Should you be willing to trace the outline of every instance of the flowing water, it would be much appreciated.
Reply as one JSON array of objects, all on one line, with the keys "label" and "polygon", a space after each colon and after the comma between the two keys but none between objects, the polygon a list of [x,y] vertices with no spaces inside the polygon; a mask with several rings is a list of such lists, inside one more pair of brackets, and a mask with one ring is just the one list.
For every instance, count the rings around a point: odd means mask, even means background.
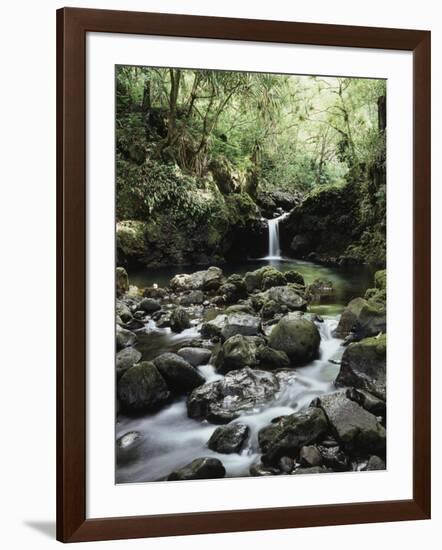
[{"label": "flowing water", "polygon": [[279,223],[289,215],[289,213],[284,213],[279,216],[273,219],[266,220],[268,227],[268,255],[263,259],[270,260],[282,260],[281,255],[279,235]]},{"label": "flowing water", "polygon": [[[295,412],[307,406],[315,397],[333,390],[333,382],[340,368],[329,360],[338,360],[342,352],[341,341],[331,335],[337,324],[337,319],[329,318],[318,324],[321,337],[320,357],[307,366],[294,370],[287,382],[273,401],[234,421],[246,424],[250,429],[250,436],[247,445],[240,454],[219,454],[208,449],[207,442],[217,426],[204,421],[188,419],[184,397],[155,414],[135,419],[120,417],[116,429],[117,438],[130,431],[138,431],[141,435],[134,459],[117,467],[116,483],[152,481],[160,479],[176,469],[199,457],[217,457],[224,463],[227,477],[239,477],[248,475],[250,465],[258,460],[259,454],[257,435],[259,430],[270,423],[273,418]],[[198,327],[191,328],[178,335],[172,335],[169,329],[156,329],[152,323],[148,330],[151,338],[159,338],[163,343],[163,349],[174,349],[198,335]],[[213,366],[207,365],[197,368],[208,382],[223,377],[216,373]]]},{"label": "flowing water", "polygon": [[[317,324],[321,338],[319,358],[308,365],[291,371],[274,400],[235,420],[250,426],[250,435],[247,445],[239,454],[219,454],[208,449],[207,442],[217,426],[188,418],[184,397],[155,414],[135,419],[119,417],[116,428],[117,438],[129,432],[137,431],[141,434],[134,453],[129,460],[117,467],[116,483],[152,481],[159,479],[199,457],[217,457],[223,462],[228,477],[247,476],[252,463],[258,460],[259,452],[257,435],[260,429],[270,423],[273,418],[295,412],[307,406],[315,397],[333,390],[333,383],[339,371],[338,363],[342,353],[342,341],[333,337],[342,309],[352,298],[363,295],[373,275],[360,267],[356,269],[333,268],[281,257],[279,241],[279,223],[287,214],[283,215],[268,221],[269,243],[268,254],[265,258],[222,266],[225,275],[250,271],[266,265],[271,265],[282,271],[295,269],[303,275],[307,285],[317,279],[331,281],[335,292],[324,302],[309,307],[310,311],[323,315],[323,322]],[[169,328],[158,328],[154,321],[149,321],[138,333],[137,349],[141,352],[144,360],[150,360],[167,351],[175,351],[201,335],[197,324],[179,334],[173,334]],[[170,268],[144,271],[130,274],[131,283],[141,287],[156,283],[164,287],[177,272],[194,272],[195,266],[187,268]],[[222,378],[211,364],[197,367],[207,382]]]}]

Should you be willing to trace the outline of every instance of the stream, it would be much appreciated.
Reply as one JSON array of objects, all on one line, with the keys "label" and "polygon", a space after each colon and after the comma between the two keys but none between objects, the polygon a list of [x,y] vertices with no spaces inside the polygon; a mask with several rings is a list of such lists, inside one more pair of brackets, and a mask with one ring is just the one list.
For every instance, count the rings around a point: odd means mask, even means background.
[{"label": "stream", "polygon": [[[342,341],[332,335],[338,323],[340,314],[350,300],[363,294],[370,285],[372,272],[363,269],[327,267],[308,262],[280,257],[278,225],[284,215],[269,221],[269,254],[264,258],[222,265],[226,277],[233,273],[243,274],[269,264],[284,272],[294,268],[302,274],[307,285],[318,279],[332,282],[334,290],[333,296],[309,307],[309,311],[321,315],[323,322],[317,323],[321,338],[319,358],[304,367],[293,369],[293,374],[288,377],[285,385],[271,402],[233,421],[245,424],[250,428],[250,436],[246,445],[239,454],[220,454],[208,449],[207,442],[217,426],[208,422],[190,419],[187,414],[185,397],[179,399],[157,413],[139,418],[131,418],[121,415],[117,418],[116,437],[120,437],[129,432],[138,432],[141,436],[138,440],[135,456],[117,465],[116,483],[155,481],[199,457],[215,457],[221,460],[226,470],[226,477],[239,477],[249,475],[249,467],[260,457],[257,438],[259,430],[270,423],[273,418],[293,413],[307,406],[316,396],[333,391],[333,383],[339,371],[339,360],[343,352]],[[137,348],[142,354],[142,360],[151,360],[166,351],[176,351],[198,337],[200,325],[195,325],[178,334],[173,333],[170,328],[160,328],[150,319],[137,333],[138,341]],[[152,269],[128,273],[131,283],[141,288],[155,283],[163,288],[176,273],[190,273],[196,270],[195,266]],[[222,378],[211,364],[196,367],[207,382]]]}]

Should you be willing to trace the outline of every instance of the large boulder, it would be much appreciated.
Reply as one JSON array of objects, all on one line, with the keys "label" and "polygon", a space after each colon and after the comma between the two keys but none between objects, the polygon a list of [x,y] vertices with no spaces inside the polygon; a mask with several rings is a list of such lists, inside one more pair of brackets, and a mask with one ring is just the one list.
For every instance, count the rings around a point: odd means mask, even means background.
[{"label": "large boulder", "polygon": [[323,435],[325,435],[328,429],[328,423],[323,411],[315,407],[309,407],[309,408],[291,415],[281,417],[269,425],[260,430],[258,436],[258,441],[263,454],[262,459],[264,464],[276,465],[282,456],[286,456],[294,458],[298,456],[300,449],[305,446],[315,442]]},{"label": "large boulder", "polygon": [[201,335],[206,338],[219,337],[225,340],[237,334],[240,334],[246,336],[252,336],[257,335],[260,331],[261,326],[260,319],[257,317],[246,313],[239,312],[235,313],[223,314],[218,315],[213,319],[202,324]]},{"label": "large boulder", "polygon": [[386,399],[386,349],[387,339],[385,334],[377,338],[367,338],[355,343],[350,344],[346,349],[342,357],[340,370],[335,382],[337,386],[351,386],[368,392],[385,401]]},{"label": "large boulder", "polygon": [[257,345],[256,340],[264,341],[257,337],[248,337],[238,334],[231,337],[224,342],[217,356],[216,361],[217,370],[223,374],[232,370],[240,369],[246,367],[254,367],[258,365],[258,361],[256,357]]},{"label": "large boulder", "polygon": [[307,302],[299,286],[295,284],[290,284],[283,286],[276,286],[271,288],[266,291],[254,296],[253,301],[258,307],[260,303],[264,307],[267,302],[272,302],[277,304],[279,311],[289,311],[305,311],[307,306]]},{"label": "large boulder", "polygon": [[188,307],[192,305],[199,305],[203,303],[205,299],[205,297],[203,291],[199,290],[193,290],[191,291],[180,298],[179,302],[181,306]]},{"label": "large boulder", "polygon": [[261,368],[270,369],[277,369],[286,368],[290,367],[290,360],[287,354],[283,351],[274,349],[268,346],[260,346],[256,351],[256,357],[258,361]]},{"label": "large boulder", "polygon": [[386,310],[384,305],[370,301],[368,301],[363,298],[355,298],[347,305],[342,314],[338,326],[335,331],[335,336],[339,338],[344,338],[353,332],[354,338],[359,340],[366,337],[373,336],[386,331]]},{"label": "large boulder", "polygon": [[205,348],[193,347],[185,347],[178,350],[177,354],[193,366],[195,367],[206,364],[209,362],[212,353],[210,349]]},{"label": "large boulder", "polygon": [[179,469],[173,471],[167,478],[168,481],[181,480],[208,479],[225,477],[226,472],[221,460],[214,458],[197,458],[190,463]]},{"label": "large boulder", "polygon": [[124,302],[120,300],[116,301],[115,309],[116,315],[120,317],[121,321],[124,323],[128,323],[132,320],[133,316],[131,311],[128,305]]},{"label": "large boulder", "polygon": [[116,341],[117,351],[127,347],[133,346],[137,341],[137,337],[135,333],[129,330],[123,328],[117,324],[116,327]]},{"label": "large boulder", "polygon": [[219,426],[213,433],[208,442],[208,447],[215,452],[227,454],[235,453],[239,453],[243,447],[249,435],[250,430],[248,426],[238,422],[239,423],[234,423],[224,426]]},{"label": "large boulder", "polygon": [[145,297],[140,302],[137,307],[137,310],[140,310],[145,312],[146,313],[152,313],[157,311],[161,309],[161,305],[158,301],[153,298]]},{"label": "large boulder", "polygon": [[142,356],[142,355],[139,351],[132,347],[127,347],[117,352],[116,357],[116,369],[126,369],[131,367],[135,364],[139,362]]},{"label": "large boulder", "polygon": [[191,274],[177,274],[171,279],[169,285],[172,290],[177,291],[202,290],[217,290],[221,285],[223,281],[223,273],[220,268],[212,266],[205,270],[195,272]]},{"label": "large boulder", "polygon": [[174,353],[165,353],[154,359],[153,363],[164,378],[171,391],[175,394],[186,394],[195,388],[204,384],[205,379],[193,366],[180,356]]},{"label": "large boulder", "polygon": [[222,379],[207,383],[197,388],[188,396],[187,403],[188,417],[196,419],[206,419],[210,422],[217,424],[224,424],[252,411],[256,408],[269,402],[274,398],[280,387],[278,377],[270,372],[246,368],[239,370],[231,371]]},{"label": "large boulder", "polygon": [[355,402],[349,399],[346,395],[345,391],[339,391],[334,393],[325,395],[315,400],[314,404],[320,406],[324,412],[329,422],[338,441],[344,449],[354,454],[369,452],[385,451],[386,439],[386,431],[375,416],[364,409]]},{"label": "large boulder", "polygon": [[122,410],[128,414],[139,414],[151,412],[156,410],[169,401],[170,397],[170,391],[163,377],[153,363],[147,362],[143,362],[128,369],[119,380],[117,388],[118,397]]},{"label": "large boulder", "polygon": [[320,341],[320,336],[316,325],[311,321],[298,316],[287,315],[278,322],[270,334],[269,341],[269,345],[273,348],[285,352],[293,364],[297,365],[306,363],[314,359],[318,356]]},{"label": "large boulder", "polygon": [[179,333],[191,326],[190,319],[188,312],[184,308],[179,306],[172,311],[170,318],[170,327],[174,333]]}]

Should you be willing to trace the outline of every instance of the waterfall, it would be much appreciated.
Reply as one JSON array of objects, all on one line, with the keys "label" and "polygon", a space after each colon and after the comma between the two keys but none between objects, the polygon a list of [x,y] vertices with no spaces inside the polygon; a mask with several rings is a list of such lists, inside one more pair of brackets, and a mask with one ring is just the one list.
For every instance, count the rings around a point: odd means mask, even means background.
[{"label": "waterfall", "polygon": [[268,226],[268,252],[267,259],[281,259],[280,243],[279,236],[279,224],[281,220],[285,219],[288,215],[288,213],[284,213],[276,218],[267,220]]}]

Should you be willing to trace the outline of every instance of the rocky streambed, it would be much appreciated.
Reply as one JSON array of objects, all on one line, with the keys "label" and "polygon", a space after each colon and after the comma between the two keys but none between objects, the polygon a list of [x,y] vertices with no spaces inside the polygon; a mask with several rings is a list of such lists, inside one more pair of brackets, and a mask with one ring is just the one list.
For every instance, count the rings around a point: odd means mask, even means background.
[{"label": "rocky streambed", "polygon": [[116,479],[117,483],[325,472],[384,469],[386,453],[386,272],[377,272],[370,288],[351,300],[340,313],[318,315],[319,305],[333,303],[336,289],[333,281],[317,279],[307,282],[299,270],[266,266],[255,270],[227,275],[218,267],[173,276],[167,284],[131,288],[124,268],[117,268],[116,386],[117,392],[116,455]]}]

